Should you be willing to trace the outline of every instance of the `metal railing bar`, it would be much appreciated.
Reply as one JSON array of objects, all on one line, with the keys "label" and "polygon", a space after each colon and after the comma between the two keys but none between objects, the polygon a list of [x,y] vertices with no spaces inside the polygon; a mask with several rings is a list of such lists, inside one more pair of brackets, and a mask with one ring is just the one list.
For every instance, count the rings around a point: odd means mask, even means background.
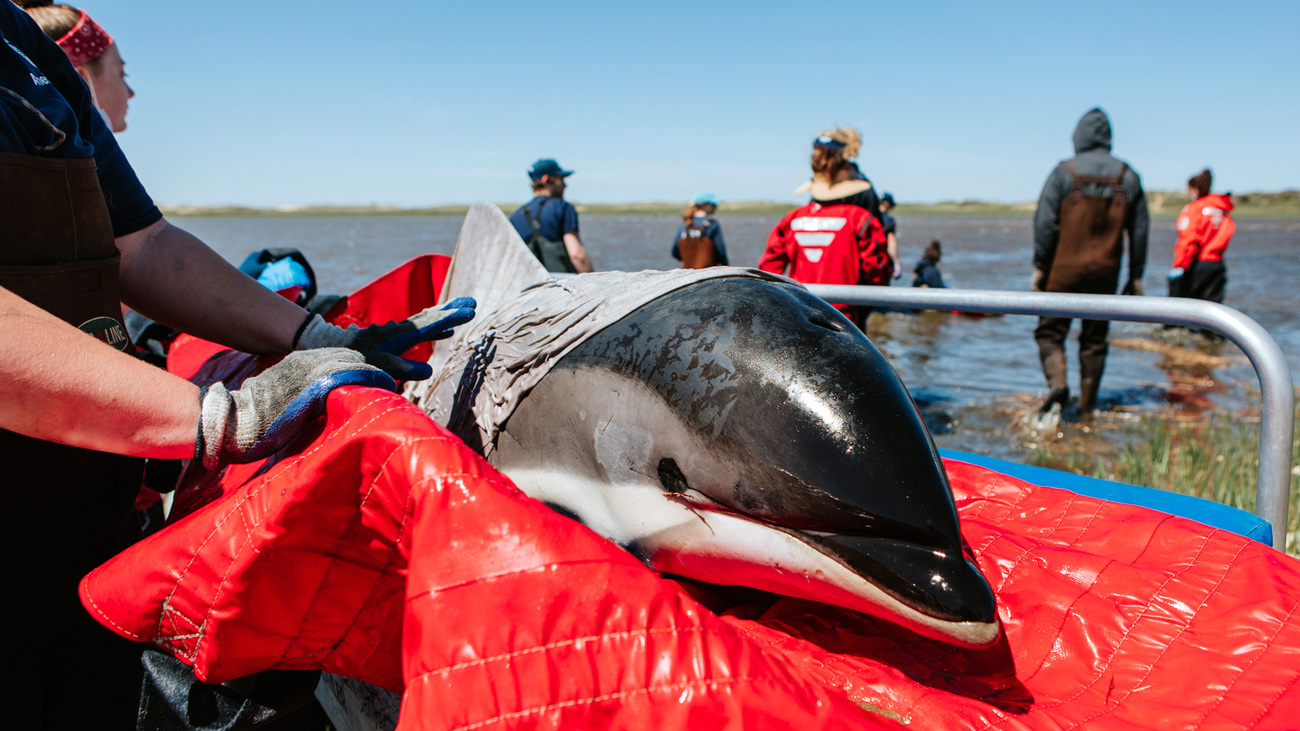
[{"label": "metal railing bar", "polygon": [[827,301],[847,304],[984,313],[1115,320],[1177,325],[1219,332],[1239,347],[1250,360],[1260,382],[1261,398],[1260,450],[1255,513],[1274,526],[1273,546],[1284,550],[1287,534],[1295,401],[1294,387],[1289,365],[1277,342],[1254,320],[1237,310],[1217,303],[1195,299],[1059,293],[835,285],[805,285],[811,293]]}]

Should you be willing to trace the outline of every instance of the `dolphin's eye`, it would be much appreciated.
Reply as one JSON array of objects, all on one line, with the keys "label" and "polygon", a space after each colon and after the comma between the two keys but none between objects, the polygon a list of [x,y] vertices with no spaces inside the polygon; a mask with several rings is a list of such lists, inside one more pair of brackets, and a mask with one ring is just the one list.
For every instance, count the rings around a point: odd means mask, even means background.
[{"label": "dolphin's eye", "polygon": [[686,478],[674,460],[664,457],[658,463],[657,470],[659,478],[666,491],[672,494],[682,494],[690,487]]},{"label": "dolphin's eye", "polygon": [[811,324],[836,332],[844,332],[842,324],[833,319],[825,312],[818,310],[810,310],[807,314],[808,320]]}]

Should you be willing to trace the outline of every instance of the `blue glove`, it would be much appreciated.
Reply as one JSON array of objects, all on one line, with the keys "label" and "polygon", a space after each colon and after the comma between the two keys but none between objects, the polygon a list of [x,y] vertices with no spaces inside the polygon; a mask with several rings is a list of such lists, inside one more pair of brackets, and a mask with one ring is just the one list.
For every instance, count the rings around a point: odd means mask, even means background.
[{"label": "blue glove", "polygon": [[426,363],[402,359],[401,354],[418,344],[448,338],[453,332],[453,328],[473,320],[476,304],[474,298],[461,297],[440,308],[428,308],[406,320],[365,327],[351,326],[345,329],[328,323],[319,315],[314,315],[305,322],[294,342],[294,350],[308,350],[318,348],[347,348],[360,352],[368,363],[381,369],[396,380],[425,380],[432,376],[432,368]]},{"label": "blue glove", "polygon": [[201,412],[194,457],[210,472],[225,464],[250,462],[270,455],[292,441],[306,422],[322,413],[327,395],[333,388],[343,385],[364,385],[396,391],[395,381],[378,368],[366,364],[360,353],[342,349],[319,349],[293,353],[259,375],[246,379],[238,390],[231,392],[220,382],[200,391]]},{"label": "blue glove", "polygon": [[1180,278],[1184,275],[1185,271],[1182,267],[1175,267],[1171,268],[1167,276],[1170,281],[1175,280]]},{"label": "blue glove", "polygon": [[300,286],[306,288],[311,285],[311,280],[305,268],[295,260],[286,257],[270,264],[265,267],[257,278],[258,282],[273,291],[278,291],[294,286]]}]

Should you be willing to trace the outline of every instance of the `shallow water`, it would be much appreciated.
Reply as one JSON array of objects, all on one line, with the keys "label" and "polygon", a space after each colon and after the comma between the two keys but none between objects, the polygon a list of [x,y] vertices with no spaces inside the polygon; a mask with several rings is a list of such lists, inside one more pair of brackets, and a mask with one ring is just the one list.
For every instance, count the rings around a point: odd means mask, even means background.
[{"label": "shallow water", "polygon": [[[932,312],[873,314],[867,333],[892,363],[921,405],[940,446],[1020,460],[1028,447],[1025,439],[1009,428],[1016,417],[1046,392],[1032,335],[1036,318],[1019,316],[974,317]],[[361,217],[353,218],[198,218],[177,221],[237,265],[250,252],[275,245],[301,249],[315,268],[322,292],[347,293],[412,257],[428,252],[452,254],[462,219],[454,217]],[[1195,336],[1162,333],[1155,325],[1114,323],[1111,328],[1112,346],[1100,395],[1102,407],[1112,413],[1180,409],[1241,411],[1259,407],[1254,369],[1233,344],[1212,345]],[[1031,271],[1032,233],[1029,218],[899,217],[900,251],[905,273],[899,284],[910,284],[912,267],[930,239],[940,239],[945,250],[940,267],[950,287],[1027,290]],[[1277,340],[1295,373],[1300,360],[1300,318],[1295,313],[1300,269],[1300,220],[1242,220],[1226,259],[1229,276],[1226,303],[1259,321]],[[582,234],[597,269],[673,268],[669,252],[678,221],[674,216],[587,216],[582,219]],[[778,216],[721,216],[732,264],[754,265]],[[1145,287],[1150,296],[1163,296],[1175,236],[1171,218],[1153,221]],[[1194,352],[1197,363],[1169,356],[1182,352]],[[1074,360],[1077,324],[1067,354]],[[1077,363],[1071,363],[1071,384],[1077,384]]]}]

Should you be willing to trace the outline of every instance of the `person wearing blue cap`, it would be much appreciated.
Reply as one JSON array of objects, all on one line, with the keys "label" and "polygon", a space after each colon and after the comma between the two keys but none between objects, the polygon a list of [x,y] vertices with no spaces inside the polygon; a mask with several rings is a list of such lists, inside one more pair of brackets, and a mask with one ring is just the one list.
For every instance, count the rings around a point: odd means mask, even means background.
[{"label": "person wearing blue cap", "polygon": [[535,197],[513,213],[510,219],[519,235],[548,270],[555,272],[584,273],[593,271],[589,257],[579,237],[579,225],[577,210],[562,198],[566,187],[565,179],[575,171],[563,169],[554,159],[544,158],[536,161],[528,172]]},{"label": "person wearing blue cap", "polygon": [[683,268],[696,269],[729,264],[720,224],[713,215],[719,202],[711,192],[700,192],[686,208],[682,216],[683,222],[679,227],[670,255],[683,263]]}]

